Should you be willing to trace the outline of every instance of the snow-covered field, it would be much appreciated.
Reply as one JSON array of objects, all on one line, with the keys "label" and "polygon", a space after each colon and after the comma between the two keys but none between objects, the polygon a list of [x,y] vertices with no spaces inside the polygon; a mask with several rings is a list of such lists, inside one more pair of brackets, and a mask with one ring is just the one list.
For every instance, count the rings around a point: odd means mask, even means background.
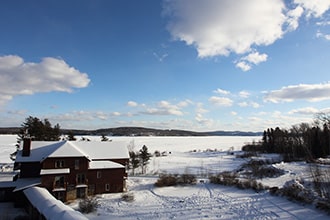
[{"label": "snow-covered field", "polygon": [[[126,202],[122,200],[122,194],[106,194],[98,196],[99,207],[95,213],[85,215],[90,219],[190,219],[330,219],[330,216],[310,205],[304,205],[290,201],[282,197],[271,196],[267,191],[257,193],[251,190],[241,190],[234,187],[227,187],[208,183],[207,175],[223,171],[232,171],[242,164],[247,160],[238,158],[230,152],[237,153],[246,142],[259,141],[260,137],[111,137],[112,141],[125,140],[133,146],[135,151],[141,150],[143,144],[147,146],[150,153],[158,151],[168,156],[152,157],[148,167],[146,176],[139,174],[140,170],[136,170],[137,175],[128,177],[127,183],[128,193],[134,196],[134,201]],[[309,179],[306,163],[300,162],[298,163],[279,163],[275,165],[287,172],[278,178],[267,178],[260,180],[266,186],[283,186],[286,181],[298,178]],[[153,187],[159,173],[187,173],[196,174],[200,181],[196,185],[190,186],[167,187],[159,188]],[[0,164],[10,163],[9,154],[15,150],[16,136],[0,136]],[[100,141],[100,137],[89,137],[90,141]],[[78,208],[78,202],[69,204],[74,208]],[[0,207],[0,214],[4,210]]]}]

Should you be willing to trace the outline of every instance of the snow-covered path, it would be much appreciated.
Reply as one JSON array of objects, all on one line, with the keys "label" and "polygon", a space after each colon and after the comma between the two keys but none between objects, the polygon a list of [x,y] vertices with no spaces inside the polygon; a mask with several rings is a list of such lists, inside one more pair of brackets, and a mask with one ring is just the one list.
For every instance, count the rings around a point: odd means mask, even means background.
[{"label": "snow-covered path", "polygon": [[100,206],[97,213],[86,215],[90,219],[188,219],[329,219],[329,216],[316,209],[311,206],[305,206],[289,201],[284,198],[271,196],[268,192],[257,193],[251,190],[240,190],[233,187],[228,187],[206,183],[199,183],[193,186],[155,188],[153,185],[156,180],[155,178],[137,177],[130,177],[128,181],[129,183],[129,191],[133,193],[135,200],[132,202],[126,202],[121,199],[121,194],[115,194],[103,195],[99,200]]}]

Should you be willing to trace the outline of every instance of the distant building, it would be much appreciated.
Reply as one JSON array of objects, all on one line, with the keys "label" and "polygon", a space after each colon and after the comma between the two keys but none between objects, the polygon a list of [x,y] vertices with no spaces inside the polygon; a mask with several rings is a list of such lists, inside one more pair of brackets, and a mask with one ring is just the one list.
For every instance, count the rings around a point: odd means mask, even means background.
[{"label": "distant building", "polygon": [[23,142],[23,148],[18,153],[15,160],[14,169],[19,171],[16,182],[14,191],[19,191],[34,186],[40,186],[45,188],[56,198],[63,201],[73,200],[77,198],[83,198],[89,195],[120,192],[124,191],[126,187],[126,180],[127,176],[126,169],[129,160],[129,156],[126,142],[89,142],[73,141],[47,142],[33,141],[29,138],[25,138]]}]

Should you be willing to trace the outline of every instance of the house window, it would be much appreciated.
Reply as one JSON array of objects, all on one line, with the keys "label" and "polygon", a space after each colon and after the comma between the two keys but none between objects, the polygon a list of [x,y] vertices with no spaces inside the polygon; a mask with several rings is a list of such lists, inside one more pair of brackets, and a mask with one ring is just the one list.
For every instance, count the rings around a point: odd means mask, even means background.
[{"label": "house window", "polygon": [[110,185],[109,184],[105,184],[105,191],[110,191]]},{"label": "house window", "polygon": [[85,184],[86,182],[85,174],[77,174],[76,178],[77,184]]},{"label": "house window", "polygon": [[95,185],[93,184],[89,185],[88,186],[88,195],[94,195],[95,193]]},{"label": "house window", "polygon": [[101,171],[97,171],[97,177],[99,180],[102,176],[102,172]]},{"label": "house window", "polygon": [[55,176],[54,184],[54,188],[64,188],[64,176]]},{"label": "house window", "polygon": [[86,188],[77,188],[77,193],[76,191],[77,198],[85,198],[86,196]]},{"label": "house window", "polygon": [[55,161],[55,168],[63,168],[64,166],[64,160],[59,160]]},{"label": "house window", "polygon": [[79,168],[79,159],[75,160],[75,170],[78,170]]}]

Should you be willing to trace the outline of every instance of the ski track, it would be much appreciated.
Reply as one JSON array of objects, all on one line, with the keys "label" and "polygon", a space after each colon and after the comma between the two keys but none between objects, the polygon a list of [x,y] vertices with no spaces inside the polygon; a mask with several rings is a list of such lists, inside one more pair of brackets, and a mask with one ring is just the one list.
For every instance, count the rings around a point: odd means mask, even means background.
[{"label": "ski track", "polygon": [[[107,200],[100,204],[104,213],[106,213],[116,218],[127,219],[266,219],[299,219],[298,217],[268,199],[267,192],[238,196],[233,196],[228,193],[222,191],[223,188],[207,183],[200,183],[194,186],[188,186],[196,189],[194,193],[186,197],[180,196],[165,196],[158,192],[160,188],[156,188],[151,184],[147,184],[141,187],[140,190],[135,191],[141,201],[136,201],[129,203],[125,202],[118,198],[111,201]],[[280,211],[280,215],[274,211],[274,207]]]}]

